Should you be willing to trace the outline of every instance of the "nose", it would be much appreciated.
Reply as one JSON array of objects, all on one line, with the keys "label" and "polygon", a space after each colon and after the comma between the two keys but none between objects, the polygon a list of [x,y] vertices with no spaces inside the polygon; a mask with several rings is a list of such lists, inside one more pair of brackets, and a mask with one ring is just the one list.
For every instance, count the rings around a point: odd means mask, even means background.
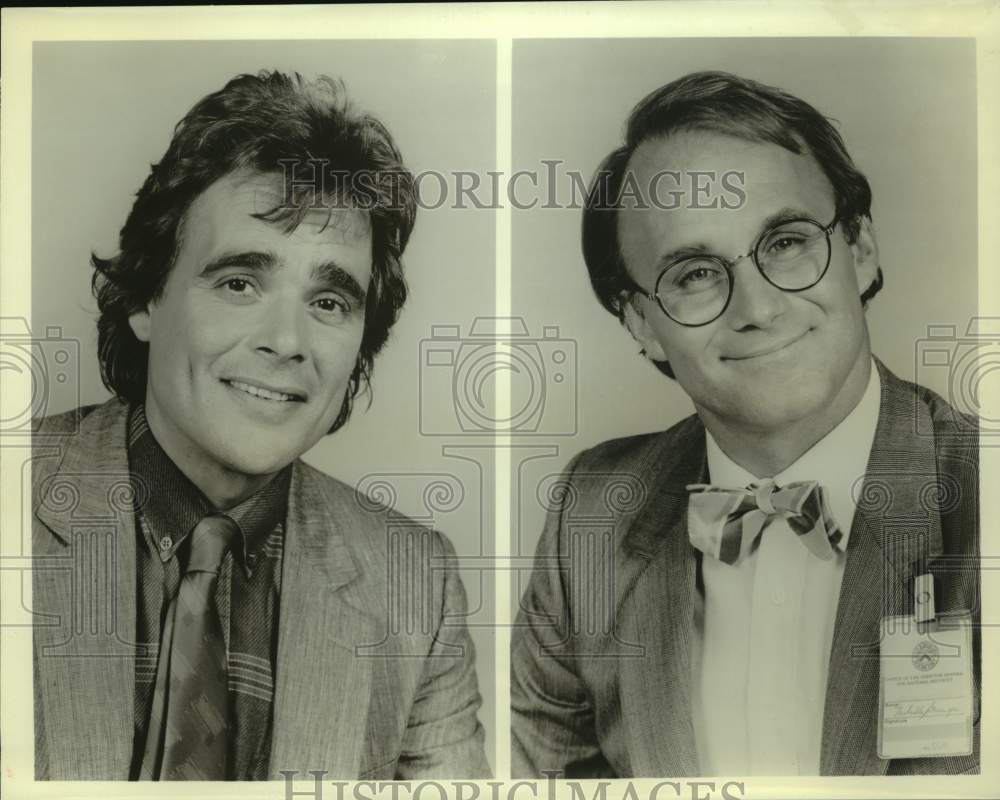
[{"label": "nose", "polygon": [[299,298],[275,296],[266,304],[253,339],[253,347],[257,352],[282,362],[288,361],[301,362],[306,359],[308,336],[308,323],[306,312]]},{"label": "nose", "polygon": [[786,301],[784,292],[771,284],[765,279],[749,256],[738,259],[743,262],[740,266],[734,263],[732,267],[733,293],[726,316],[733,330],[757,329],[766,329],[773,323],[774,319],[782,313]]}]

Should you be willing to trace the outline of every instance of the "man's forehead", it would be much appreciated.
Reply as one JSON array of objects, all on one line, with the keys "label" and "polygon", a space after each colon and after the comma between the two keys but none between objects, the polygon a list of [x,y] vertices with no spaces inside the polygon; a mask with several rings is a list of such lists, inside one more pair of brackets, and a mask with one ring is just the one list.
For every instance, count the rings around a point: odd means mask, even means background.
[{"label": "man's forehead", "polygon": [[[339,240],[363,239],[370,233],[370,221],[367,213],[319,194],[296,198],[306,206],[301,210],[297,204],[290,203],[282,174],[261,173],[245,170],[227,174],[211,185],[196,199],[195,204],[201,212],[207,210],[220,221],[243,225],[252,222],[274,226],[280,230],[290,217],[297,220],[297,229],[306,234],[320,234]],[[259,219],[262,214],[273,218],[269,221]]]},{"label": "man's forehead", "polygon": [[728,186],[756,187],[762,191],[771,186],[778,190],[832,191],[825,175],[813,156],[804,148],[801,154],[769,142],[754,141],[712,131],[686,130],[647,140],[638,146],[627,167],[637,178],[638,188],[647,198],[654,192],[684,192],[688,194],[704,194],[706,186],[718,188],[723,182]]},{"label": "man's forehead", "polygon": [[636,149],[629,163],[631,169],[646,172],[694,170],[705,167],[735,169],[746,161],[745,150],[758,144],[733,136],[707,131],[681,130],[666,135],[646,139]]}]

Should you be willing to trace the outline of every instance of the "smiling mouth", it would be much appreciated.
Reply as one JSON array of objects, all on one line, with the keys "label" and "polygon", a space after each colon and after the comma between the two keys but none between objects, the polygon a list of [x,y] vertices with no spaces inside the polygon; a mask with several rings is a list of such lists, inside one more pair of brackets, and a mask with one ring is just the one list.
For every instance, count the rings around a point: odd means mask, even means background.
[{"label": "smiling mouth", "polygon": [[795,344],[807,335],[811,329],[808,329],[800,335],[786,342],[747,354],[736,356],[724,356],[721,360],[736,361],[752,360],[777,353]]},{"label": "smiling mouth", "polygon": [[237,380],[224,380],[224,382],[233,388],[260,399],[277,402],[304,402],[305,398],[301,395],[288,393],[276,390],[269,389]]}]

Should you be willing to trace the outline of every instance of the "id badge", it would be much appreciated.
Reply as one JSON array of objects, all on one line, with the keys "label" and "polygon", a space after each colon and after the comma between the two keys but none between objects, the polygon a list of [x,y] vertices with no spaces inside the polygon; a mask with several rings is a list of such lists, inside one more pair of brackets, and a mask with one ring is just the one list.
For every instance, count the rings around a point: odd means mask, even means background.
[{"label": "id badge", "polygon": [[973,750],[974,697],[972,663],[972,629],[970,613],[964,612],[953,615],[941,615],[930,621],[916,622],[912,616],[883,617],[881,627],[878,756],[883,759],[970,755]]}]

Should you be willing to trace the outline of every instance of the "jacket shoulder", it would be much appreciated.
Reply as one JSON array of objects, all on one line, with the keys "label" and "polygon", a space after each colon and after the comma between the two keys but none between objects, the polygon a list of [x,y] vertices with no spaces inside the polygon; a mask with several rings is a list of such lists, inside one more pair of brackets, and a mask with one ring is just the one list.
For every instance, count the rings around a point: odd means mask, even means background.
[{"label": "jacket shoulder", "polygon": [[704,430],[696,415],[691,415],[664,431],[633,435],[604,441],[579,453],[570,463],[567,472],[586,474],[603,471],[608,473],[641,471],[652,462],[679,448],[687,446]]},{"label": "jacket shoulder", "polygon": [[397,511],[386,499],[369,494],[300,460],[298,466],[309,480],[311,487],[321,495],[331,507],[336,508],[339,513],[350,518],[352,530],[345,540],[351,549],[362,547],[379,558],[384,558],[387,553],[390,535],[396,534],[428,541],[434,551],[453,554],[454,549],[447,537],[442,533]]},{"label": "jacket shoulder", "polygon": [[890,417],[900,431],[901,441],[911,440],[911,446],[919,446],[920,441],[931,442],[939,461],[968,463],[974,471],[978,471],[978,454],[980,430],[978,417],[957,409],[947,400],[930,388],[900,378],[888,372],[888,384],[883,395],[884,406],[881,414]]},{"label": "jacket shoulder", "polygon": [[913,398],[919,405],[925,407],[934,426],[936,432],[961,434],[978,432],[979,425],[977,417],[956,408],[947,400],[933,390],[925,386],[891,375],[891,381],[896,384],[897,393]]},{"label": "jacket shoulder", "polygon": [[978,440],[979,430],[979,422],[977,417],[957,409],[945,399],[931,389],[915,384],[911,384],[921,400],[928,408],[934,428],[936,434],[942,437],[971,437]]},{"label": "jacket shoulder", "polygon": [[33,419],[31,428],[33,436],[41,437],[73,434],[78,430],[81,422],[94,411],[100,407],[99,403],[77,407],[64,412]]},{"label": "jacket shoulder", "polygon": [[32,485],[37,488],[51,473],[64,468],[64,459],[71,458],[74,465],[89,463],[91,459],[106,461],[111,458],[114,426],[120,421],[125,408],[121,401],[113,398],[104,403],[80,406],[64,412],[33,419],[31,431],[32,463]]},{"label": "jacket shoulder", "polygon": [[[556,516],[549,521],[567,517],[615,519],[621,522],[638,512],[657,491],[677,483],[683,486],[691,481],[689,465],[699,461],[704,450],[704,429],[697,417],[692,415],[664,431],[607,440],[581,452],[573,458],[556,480],[546,487],[543,501],[548,512]],[[625,532],[627,525],[621,524],[615,527],[621,533]]]}]

